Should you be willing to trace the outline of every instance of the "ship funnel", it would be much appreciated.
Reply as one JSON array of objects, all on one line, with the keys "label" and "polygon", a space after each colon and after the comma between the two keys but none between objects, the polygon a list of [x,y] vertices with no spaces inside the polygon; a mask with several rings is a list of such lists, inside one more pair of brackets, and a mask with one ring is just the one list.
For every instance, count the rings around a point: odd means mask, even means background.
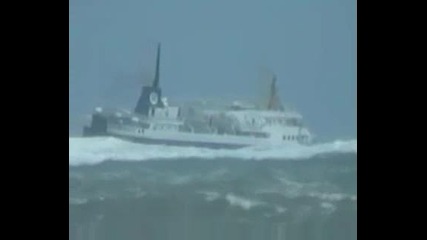
[{"label": "ship funnel", "polygon": [[143,115],[148,115],[153,112],[155,107],[162,107],[164,106],[162,101],[161,90],[159,86],[160,74],[160,53],[161,47],[160,42],[157,47],[156,68],[155,76],[153,82],[152,86],[143,86],[141,94],[139,98],[136,106],[133,112]]},{"label": "ship funnel", "polygon": [[258,75],[259,83],[259,89],[260,93],[258,103],[262,109],[273,110],[283,110],[283,106],[279,97],[277,86],[277,77],[275,73],[271,70],[265,66],[261,66],[259,70],[259,77]]},{"label": "ship funnel", "polygon": [[280,100],[277,90],[276,81],[277,83],[277,76],[274,74],[273,74],[271,83],[270,88],[269,100],[268,101],[267,109],[272,110],[283,110],[283,107]]}]

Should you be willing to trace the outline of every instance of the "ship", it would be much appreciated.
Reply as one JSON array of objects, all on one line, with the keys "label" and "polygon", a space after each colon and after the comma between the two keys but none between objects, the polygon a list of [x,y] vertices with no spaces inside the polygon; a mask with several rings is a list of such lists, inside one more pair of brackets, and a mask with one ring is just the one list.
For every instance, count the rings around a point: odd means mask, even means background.
[{"label": "ship", "polygon": [[312,141],[312,135],[308,129],[303,123],[303,118],[298,112],[284,108],[278,96],[277,85],[277,78],[274,74],[270,83],[270,91],[267,103],[263,106],[246,104],[236,101],[222,109],[198,109],[194,107],[170,106],[168,99],[162,96],[162,90],[160,86],[160,61],[161,47],[160,42],[157,47],[157,53],[154,79],[151,84],[143,86],[138,100],[133,111],[129,111],[118,109],[105,109],[97,106],[91,116],[91,121],[88,126],[84,126],[83,137],[90,137],[109,136],[132,142],[147,144],[182,146],[188,146],[221,149],[235,149],[252,146],[279,145],[285,147],[295,145],[309,145]]}]

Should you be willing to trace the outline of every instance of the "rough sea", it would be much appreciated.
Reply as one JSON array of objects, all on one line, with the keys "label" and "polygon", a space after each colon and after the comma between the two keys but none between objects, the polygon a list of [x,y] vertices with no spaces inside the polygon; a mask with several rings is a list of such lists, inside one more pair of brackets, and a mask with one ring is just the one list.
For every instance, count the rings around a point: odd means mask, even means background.
[{"label": "rough sea", "polygon": [[134,144],[111,138],[69,138],[69,240],[242,240],[357,240],[357,141],[337,141],[306,147],[295,147],[287,149],[277,146],[247,148],[236,150],[213,150],[184,147],[159,146]]}]

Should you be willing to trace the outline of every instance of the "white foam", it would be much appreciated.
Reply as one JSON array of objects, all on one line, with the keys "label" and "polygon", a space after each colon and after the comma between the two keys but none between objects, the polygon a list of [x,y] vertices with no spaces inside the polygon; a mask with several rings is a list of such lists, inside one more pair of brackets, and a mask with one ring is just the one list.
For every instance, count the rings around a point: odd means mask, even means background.
[{"label": "white foam", "polygon": [[204,195],[205,195],[205,199],[210,202],[216,200],[220,198],[220,194],[218,192],[206,191],[200,191],[202,192],[198,192],[200,193]]},{"label": "white foam", "polygon": [[69,204],[72,205],[79,205],[84,204],[88,202],[88,200],[83,198],[70,198],[69,200]]},{"label": "white foam", "polygon": [[294,146],[286,148],[282,146],[276,146],[252,147],[235,150],[219,150],[190,147],[181,147],[157,145],[148,145],[133,143],[110,137],[97,137],[93,138],[73,137],[69,137],[69,164],[74,166],[84,164],[96,164],[106,160],[119,160],[138,161],[158,159],[171,159],[194,158],[208,159],[223,158],[235,158],[251,160],[276,159],[305,159],[318,154],[329,153],[357,152],[357,140],[343,141],[337,141],[309,146]]},{"label": "white foam", "polygon": [[344,200],[349,199],[353,201],[357,201],[357,196],[355,195],[350,195],[339,193],[325,193],[313,192],[308,194],[308,196],[312,197],[316,197],[323,200],[332,202],[335,201],[340,201]]},{"label": "white foam", "polygon": [[280,206],[276,206],[276,212],[280,214],[286,212],[287,210],[287,208],[284,208]]},{"label": "white foam", "polygon": [[255,206],[257,206],[263,204],[263,203],[253,200],[252,200],[238,196],[235,195],[230,193],[225,196],[225,198],[229,203],[230,205],[240,207],[246,210],[248,210]]},{"label": "white foam", "polygon": [[336,206],[334,204],[327,202],[322,202],[320,205],[322,209],[325,214],[329,214],[333,213],[336,209]]}]

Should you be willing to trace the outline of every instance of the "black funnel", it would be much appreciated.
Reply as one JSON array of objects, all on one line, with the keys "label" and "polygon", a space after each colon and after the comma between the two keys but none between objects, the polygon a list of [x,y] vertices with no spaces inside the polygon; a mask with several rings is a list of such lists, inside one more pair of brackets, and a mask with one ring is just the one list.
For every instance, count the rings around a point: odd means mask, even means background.
[{"label": "black funnel", "polygon": [[160,54],[161,46],[159,42],[157,49],[156,71],[153,83],[151,86],[144,86],[143,85],[141,94],[139,98],[136,106],[134,112],[139,114],[148,116],[150,109],[154,110],[154,107],[162,107],[163,105],[161,99],[161,88],[159,87],[160,73]]}]

